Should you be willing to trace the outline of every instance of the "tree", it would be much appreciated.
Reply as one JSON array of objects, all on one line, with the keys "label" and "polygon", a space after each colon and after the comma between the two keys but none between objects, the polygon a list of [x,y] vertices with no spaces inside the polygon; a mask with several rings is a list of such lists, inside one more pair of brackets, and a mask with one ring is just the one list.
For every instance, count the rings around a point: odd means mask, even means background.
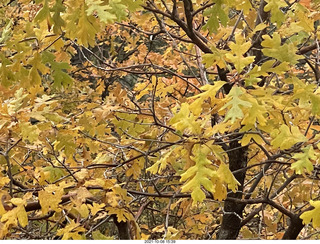
[{"label": "tree", "polygon": [[318,239],[320,226],[319,173],[318,159],[320,154],[319,133],[320,100],[319,39],[320,1],[242,0],[185,0],[181,1],[143,0],[34,0],[5,0],[0,5],[1,24],[0,109],[0,239],[7,239],[211,239]]}]

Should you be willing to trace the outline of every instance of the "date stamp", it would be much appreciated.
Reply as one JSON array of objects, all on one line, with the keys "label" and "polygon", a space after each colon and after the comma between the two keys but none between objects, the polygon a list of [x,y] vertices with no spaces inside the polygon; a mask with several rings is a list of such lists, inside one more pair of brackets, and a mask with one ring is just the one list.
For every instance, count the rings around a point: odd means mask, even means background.
[{"label": "date stamp", "polygon": [[144,240],[144,243],[157,244],[175,244],[176,242],[176,240]]}]

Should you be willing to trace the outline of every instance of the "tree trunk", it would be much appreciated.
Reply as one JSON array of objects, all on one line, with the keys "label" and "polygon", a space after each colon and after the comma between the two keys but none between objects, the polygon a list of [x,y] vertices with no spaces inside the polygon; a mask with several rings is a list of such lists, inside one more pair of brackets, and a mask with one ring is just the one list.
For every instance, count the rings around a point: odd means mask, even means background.
[{"label": "tree trunk", "polygon": [[128,220],[127,222],[120,221],[122,222],[118,222],[116,215],[113,216],[113,217],[115,225],[117,226],[119,238],[121,240],[131,240],[131,237],[129,231],[129,224]]},{"label": "tree trunk", "polygon": [[289,226],[285,232],[284,236],[281,238],[284,240],[293,240],[297,238],[302,229],[303,229],[304,225],[302,221],[299,217],[299,215],[296,215],[292,218],[290,218],[290,222]]},{"label": "tree trunk", "polygon": [[[245,204],[241,204],[226,200],[224,204],[224,212],[221,227],[217,235],[217,240],[232,239],[236,239],[238,235],[241,228],[241,223]],[[236,141],[230,142],[228,154],[229,160],[229,167],[231,171],[238,170],[238,169],[246,167],[247,163],[247,147],[241,147],[237,139]],[[240,185],[237,192],[235,193],[232,192],[228,193],[227,197],[242,199],[243,184],[245,178],[246,170],[244,170],[234,174],[235,178],[239,181]]]}]

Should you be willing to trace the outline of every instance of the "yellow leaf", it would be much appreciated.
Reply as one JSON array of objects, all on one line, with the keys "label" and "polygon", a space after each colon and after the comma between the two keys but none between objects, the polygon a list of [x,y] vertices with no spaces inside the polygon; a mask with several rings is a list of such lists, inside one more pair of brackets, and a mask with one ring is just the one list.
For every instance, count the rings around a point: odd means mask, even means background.
[{"label": "yellow leaf", "polygon": [[49,186],[39,192],[38,197],[41,206],[42,212],[43,214],[47,214],[50,209],[55,211],[60,212],[61,210],[59,207],[59,203],[61,202],[61,198],[63,194],[63,188],[60,187],[55,185],[49,185]]},{"label": "yellow leaf", "polygon": [[88,205],[93,216],[97,214],[97,212],[98,212],[104,208],[105,206],[105,204],[104,203],[98,204],[95,202],[93,202],[93,205]]},{"label": "yellow leaf", "polygon": [[217,172],[217,173],[219,177],[222,181],[227,183],[228,184],[228,188],[235,192],[240,184],[236,179],[229,169],[228,165],[221,163],[221,164]]},{"label": "yellow leaf", "polygon": [[300,217],[303,221],[304,224],[307,224],[311,222],[312,219],[312,224],[314,228],[316,228],[320,227],[320,201],[314,201],[310,200],[310,205],[314,207],[314,209],[313,210],[307,211],[300,215]]},{"label": "yellow leaf", "polygon": [[282,124],[280,128],[273,131],[272,130],[271,136],[275,138],[271,141],[271,145],[275,147],[279,147],[282,150],[291,148],[293,145],[299,142],[303,142],[307,141],[307,138],[302,134],[297,126],[292,126],[290,132],[290,128],[286,125]]},{"label": "yellow leaf", "polygon": [[74,220],[71,220],[69,224],[65,227],[61,229],[58,230],[57,233],[58,236],[63,236],[62,239],[63,240],[67,240],[71,239],[75,240],[79,240],[83,239],[79,233],[79,232],[83,232],[87,230],[81,226],[80,225],[79,223],[75,223]]},{"label": "yellow leaf", "polygon": [[89,215],[89,210],[87,205],[86,204],[82,204],[78,209],[77,207],[77,210],[80,214],[82,218],[87,218]]}]

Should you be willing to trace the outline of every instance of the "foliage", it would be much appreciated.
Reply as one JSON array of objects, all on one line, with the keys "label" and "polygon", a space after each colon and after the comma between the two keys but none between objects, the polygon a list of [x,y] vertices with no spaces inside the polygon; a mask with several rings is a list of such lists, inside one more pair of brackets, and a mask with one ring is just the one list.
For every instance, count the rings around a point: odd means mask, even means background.
[{"label": "foliage", "polygon": [[168,1],[156,0],[33,0],[5,0],[0,3],[0,192],[0,239],[7,239],[234,239],[319,239],[319,144],[320,99],[319,40],[320,2],[307,0],[300,1],[264,0],[259,1],[199,0]]}]

